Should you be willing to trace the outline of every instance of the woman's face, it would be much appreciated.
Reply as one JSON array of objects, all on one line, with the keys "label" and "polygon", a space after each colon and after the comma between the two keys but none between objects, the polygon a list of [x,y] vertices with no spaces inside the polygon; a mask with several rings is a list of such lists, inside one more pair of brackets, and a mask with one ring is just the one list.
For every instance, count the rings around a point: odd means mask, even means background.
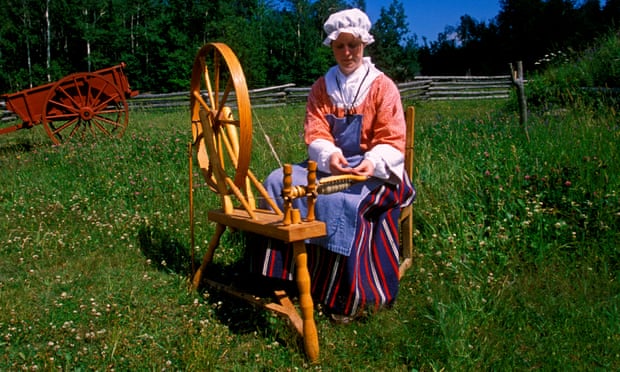
[{"label": "woman's face", "polygon": [[336,40],[332,41],[331,46],[335,59],[339,67],[343,74],[348,75],[353,72],[362,65],[363,61],[364,47],[364,43],[358,38],[351,34],[345,33],[341,33]]}]

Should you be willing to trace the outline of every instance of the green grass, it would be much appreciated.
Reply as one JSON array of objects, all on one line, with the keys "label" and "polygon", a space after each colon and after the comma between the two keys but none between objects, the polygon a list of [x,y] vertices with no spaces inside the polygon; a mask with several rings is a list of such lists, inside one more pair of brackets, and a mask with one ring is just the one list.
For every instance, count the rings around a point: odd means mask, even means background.
[{"label": "green grass", "polygon": [[[336,327],[322,314],[316,314],[321,350],[321,364],[308,366],[295,333],[277,316],[211,291],[188,291],[189,249],[188,157],[189,113],[131,113],[129,128],[122,139],[53,147],[41,127],[0,136],[0,370],[281,370],[304,369],[339,370],[616,370],[620,368],[620,232],[620,132],[618,114],[613,109],[575,110],[532,115],[528,142],[515,113],[505,101],[431,102],[417,105],[416,140],[415,264],[403,279],[396,306],[350,326]],[[278,165],[262,133],[267,133],[282,162],[301,161],[304,149],[301,139],[303,106],[255,110],[253,170],[261,178]],[[194,180],[197,256],[202,254],[213,229],[205,215],[219,201],[197,174]],[[231,266],[241,255],[241,240],[226,234],[216,255],[216,270]]]}]

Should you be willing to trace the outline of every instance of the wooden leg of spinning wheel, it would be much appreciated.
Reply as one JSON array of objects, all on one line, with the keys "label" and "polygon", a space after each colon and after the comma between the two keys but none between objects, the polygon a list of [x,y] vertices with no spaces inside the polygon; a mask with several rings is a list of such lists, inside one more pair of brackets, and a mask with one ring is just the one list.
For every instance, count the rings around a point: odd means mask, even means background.
[{"label": "wooden leg of spinning wheel", "polygon": [[215,248],[219,245],[219,241],[221,236],[224,232],[226,230],[226,226],[218,223],[215,230],[214,234],[211,238],[206,252],[202,261],[201,265],[198,269],[194,274],[192,281],[192,289],[198,289],[202,280],[202,275],[207,266],[212,260]]},{"label": "wooden leg of spinning wheel", "polygon": [[296,279],[300,297],[300,305],[303,322],[303,337],[305,352],[311,362],[317,362],[319,357],[318,335],[313,312],[313,301],[310,292],[310,278],[307,266],[307,253],[304,241],[298,241],[293,243],[295,259]]}]

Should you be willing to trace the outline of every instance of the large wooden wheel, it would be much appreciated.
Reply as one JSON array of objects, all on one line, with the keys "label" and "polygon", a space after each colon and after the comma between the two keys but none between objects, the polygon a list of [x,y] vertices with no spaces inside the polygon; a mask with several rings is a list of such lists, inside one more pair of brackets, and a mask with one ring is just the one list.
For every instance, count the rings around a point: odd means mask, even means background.
[{"label": "large wooden wheel", "polygon": [[99,137],[115,137],[120,138],[124,133],[128,124],[128,107],[125,96],[119,87],[102,76],[92,73],[77,73],[68,76],[59,81],[50,89],[42,111],[42,122],[48,135],[56,145],[74,139],[85,140],[89,138],[95,139]]},{"label": "large wooden wheel", "polygon": [[252,140],[252,119],[250,101],[244,73],[236,56],[227,45],[220,43],[208,43],[200,49],[194,61],[190,92],[193,137],[198,164],[210,188],[221,195],[227,195],[231,186],[241,190],[245,189],[251,156]]}]

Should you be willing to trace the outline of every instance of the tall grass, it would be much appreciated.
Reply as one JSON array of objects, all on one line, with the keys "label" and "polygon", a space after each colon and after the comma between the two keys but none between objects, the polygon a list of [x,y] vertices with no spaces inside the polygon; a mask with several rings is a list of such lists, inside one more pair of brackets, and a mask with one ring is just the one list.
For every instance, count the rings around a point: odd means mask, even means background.
[{"label": "tall grass", "polygon": [[[308,366],[295,333],[280,318],[207,289],[199,293],[187,290],[187,273],[190,269],[187,143],[190,139],[189,112],[148,113],[132,111],[130,125],[123,139],[52,147],[41,127],[0,137],[0,344],[0,370],[239,370],[306,369],[343,370],[620,369],[620,287],[618,283],[620,234],[620,164],[618,116],[614,109],[556,111],[552,114],[534,114],[530,119],[530,143],[506,101],[431,103],[417,104],[416,139],[416,255],[413,268],[404,277],[395,307],[347,327],[335,327],[323,314],[317,314],[322,359],[318,366]],[[267,144],[267,136],[283,162],[297,162],[305,157],[300,135],[303,106],[255,110],[252,169],[262,178],[279,165]],[[213,230],[205,214],[219,202],[199,176],[194,176],[197,255],[199,259]],[[234,275],[243,246],[234,235],[226,235],[216,255],[215,269]]]},{"label": "tall grass", "polygon": [[617,107],[620,102],[620,94],[618,90],[620,86],[620,31],[616,30],[595,40],[592,44],[582,50],[549,55],[545,63],[545,69],[531,76],[528,85],[530,107],[541,107],[546,110],[570,105],[580,105],[588,107],[613,106]]}]

